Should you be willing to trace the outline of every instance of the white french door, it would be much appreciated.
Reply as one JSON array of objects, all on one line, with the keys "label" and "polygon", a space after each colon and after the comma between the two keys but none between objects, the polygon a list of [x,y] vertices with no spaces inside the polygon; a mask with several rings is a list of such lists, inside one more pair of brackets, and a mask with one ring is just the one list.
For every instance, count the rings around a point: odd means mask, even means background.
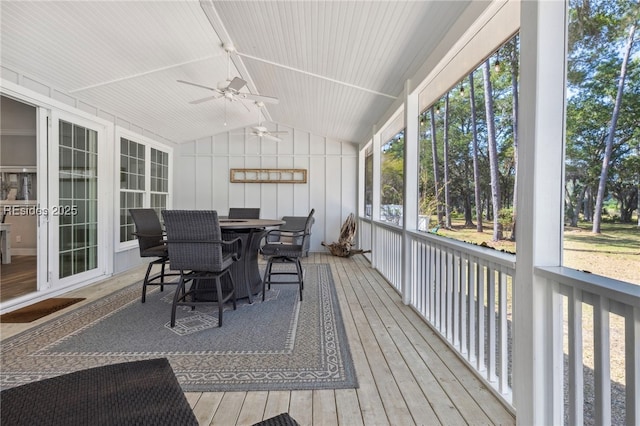
[{"label": "white french door", "polygon": [[108,164],[105,148],[106,129],[99,124],[70,114],[53,111],[50,117],[48,152],[48,248],[48,286],[53,289],[66,287],[103,276],[106,272],[106,262],[107,242],[105,236],[105,228],[108,222],[105,216],[105,210],[110,203],[105,198]]}]

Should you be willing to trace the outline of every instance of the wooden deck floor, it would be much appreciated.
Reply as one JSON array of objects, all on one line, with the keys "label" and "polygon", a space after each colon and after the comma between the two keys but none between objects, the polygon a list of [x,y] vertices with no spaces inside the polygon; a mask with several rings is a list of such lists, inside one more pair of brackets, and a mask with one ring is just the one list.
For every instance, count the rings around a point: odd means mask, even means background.
[{"label": "wooden deck floor", "polygon": [[[298,391],[199,393],[187,391],[186,395],[201,425],[249,425],[286,411],[302,425],[410,425],[515,424],[514,418],[414,311],[402,303],[400,297],[370,265],[362,256],[344,259],[322,254],[312,254],[305,262],[330,263],[359,382],[359,389]],[[139,279],[144,271],[140,269],[110,279],[102,283],[73,292],[69,296],[89,297],[82,304],[87,303]],[[1,336],[5,338],[44,320],[31,324],[2,324],[0,328]]]}]

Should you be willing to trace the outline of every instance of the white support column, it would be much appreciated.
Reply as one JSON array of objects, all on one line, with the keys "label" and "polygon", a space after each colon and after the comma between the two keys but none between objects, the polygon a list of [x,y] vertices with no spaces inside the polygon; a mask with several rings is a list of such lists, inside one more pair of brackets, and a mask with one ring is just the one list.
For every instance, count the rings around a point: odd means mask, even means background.
[{"label": "white support column", "polygon": [[359,217],[365,215],[365,180],[366,158],[366,144],[361,147],[359,151],[358,164],[357,192],[357,214]]},{"label": "white support column", "polygon": [[404,116],[405,138],[404,165],[403,226],[403,248],[402,259],[403,263],[402,276],[402,299],[405,304],[411,304],[411,269],[413,262],[411,254],[411,239],[407,237],[407,229],[415,230],[417,226],[418,182],[419,134],[418,136],[419,127],[418,118],[419,102],[417,93],[411,93],[411,83],[408,79],[405,84],[405,97]]},{"label": "white support column", "polygon": [[556,416],[563,411],[557,409],[557,404],[563,404],[562,394],[554,387],[554,337],[549,322],[557,318],[559,306],[552,304],[546,280],[534,275],[534,266],[561,266],[563,218],[563,182],[565,111],[566,17],[566,5],[564,1],[529,0],[521,2],[521,81],[519,123],[520,134],[518,180],[517,264],[514,287],[514,402],[517,412],[518,423],[530,425],[562,424],[563,419]]},{"label": "white support column", "polygon": [[[375,125],[372,132],[373,173],[372,206],[371,218],[373,223],[380,220],[380,209],[381,171],[381,151],[380,134]],[[371,265],[374,269],[377,264],[377,258],[379,251],[377,248],[377,237],[374,224],[372,223],[371,234],[371,247],[372,251],[371,256]]]}]

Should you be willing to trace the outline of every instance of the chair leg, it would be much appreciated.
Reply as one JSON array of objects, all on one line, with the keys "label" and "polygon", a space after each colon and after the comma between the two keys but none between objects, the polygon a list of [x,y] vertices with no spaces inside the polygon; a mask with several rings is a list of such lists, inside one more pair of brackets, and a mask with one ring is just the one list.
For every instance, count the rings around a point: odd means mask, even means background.
[{"label": "chair leg", "polygon": [[[201,280],[194,278],[192,281],[191,286],[189,291],[191,292],[191,301],[195,303],[197,300],[197,296],[200,291],[200,286]],[[191,307],[192,312],[196,309],[196,305],[192,304]],[[186,302],[186,297],[185,300]]]},{"label": "chair leg", "polygon": [[160,287],[160,291],[164,291],[164,287],[165,269],[166,264],[164,261],[161,265],[161,269],[160,282],[161,283]]},{"label": "chair leg", "polygon": [[231,284],[232,297],[233,309],[236,310],[237,308],[236,300],[235,283],[232,275],[229,270],[228,268],[226,272],[229,276],[229,277]]},{"label": "chair leg", "polygon": [[265,298],[266,288],[267,281],[269,281],[269,289],[271,285],[270,281],[271,275],[272,262],[272,258],[269,258],[265,269],[265,273],[263,281],[262,292],[262,301],[264,302]]},{"label": "chair leg", "polygon": [[184,290],[185,282],[184,277],[182,271],[180,273],[180,279],[174,295],[174,299],[172,304],[171,321],[170,325],[172,328],[175,326],[176,312],[177,304],[180,298],[180,296],[181,290],[184,294],[185,288]]},{"label": "chair leg", "polygon": [[218,301],[218,315],[219,323],[218,327],[221,327],[222,325],[223,311],[224,305],[222,301],[223,300],[223,296],[221,282],[221,278],[218,274],[215,279]]},{"label": "chair leg", "polygon": [[150,262],[147,269],[144,280],[143,279],[142,297],[141,302],[145,304],[146,298],[146,290],[148,281],[151,271],[154,262]]},{"label": "chair leg", "polygon": [[303,272],[301,263],[299,257],[298,259],[297,257],[295,262],[298,275],[299,286],[300,296],[300,301],[304,300],[303,299],[303,286],[304,288],[303,279]]}]

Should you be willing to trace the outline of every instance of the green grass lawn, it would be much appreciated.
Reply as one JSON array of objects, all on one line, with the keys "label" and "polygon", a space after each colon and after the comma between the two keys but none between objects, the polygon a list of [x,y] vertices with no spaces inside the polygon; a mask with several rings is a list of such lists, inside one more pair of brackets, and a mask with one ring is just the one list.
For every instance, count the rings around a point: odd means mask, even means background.
[{"label": "green grass lawn", "polygon": [[[566,227],[564,232],[563,257],[564,266],[587,271],[640,285],[640,228],[637,227],[637,219],[631,224],[609,223],[602,223],[601,234],[592,234],[591,229],[591,223],[581,223],[576,227]],[[465,228],[463,220],[454,220],[452,230],[440,228],[437,233],[446,237],[477,244],[482,244],[500,250],[515,253],[517,243],[508,240],[492,241],[492,228],[485,226],[484,233],[478,233],[475,228]]]}]

